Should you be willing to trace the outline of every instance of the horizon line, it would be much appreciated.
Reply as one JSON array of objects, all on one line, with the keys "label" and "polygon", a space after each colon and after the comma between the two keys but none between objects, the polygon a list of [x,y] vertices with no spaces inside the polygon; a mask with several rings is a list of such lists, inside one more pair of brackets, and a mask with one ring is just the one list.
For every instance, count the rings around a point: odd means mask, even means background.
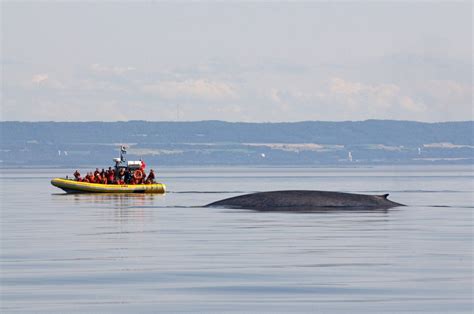
[{"label": "horizon line", "polygon": [[334,123],[363,122],[376,121],[399,122],[407,122],[428,124],[445,123],[459,123],[474,122],[474,120],[459,120],[439,121],[425,122],[427,121],[409,120],[387,119],[376,119],[354,120],[342,120],[338,121],[332,120],[312,120],[290,121],[234,121],[210,119],[211,120],[187,120],[183,121],[171,120],[140,120],[133,119],[131,120],[117,120],[113,121],[95,120],[35,120],[0,120],[0,123],[121,123],[139,122],[150,123],[189,123],[212,122],[219,122],[233,124],[231,123],[252,124],[286,124],[315,122]]}]

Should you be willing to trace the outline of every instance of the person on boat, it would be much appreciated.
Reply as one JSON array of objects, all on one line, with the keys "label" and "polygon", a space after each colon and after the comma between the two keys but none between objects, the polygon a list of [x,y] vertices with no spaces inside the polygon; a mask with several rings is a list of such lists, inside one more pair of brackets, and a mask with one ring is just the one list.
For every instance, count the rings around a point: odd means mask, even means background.
[{"label": "person on boat", "polygon": [[81,176],[78,170],[76,170],[73,175],[74,175],[76,181],[77,181],[81,182],[82,180]]},{"label": "person on boat", "polygon": [[89,177],[89,182],[92,183],[96,183],[96,179],[95,178],[94,173],[90,172]]},{"label": "person on boat", "polygon": [[102,175],[101,177],[100,172],[99,172],[95,174],[95,179],[96,183],[101,183],[102,181]]},{"label": "person on boat", "polygon": [[123,168],[121,168],[116,175],[116,179],[119,185],[120,184],[124,184],[125,182],[125,169]]},{"label": "person on boat", "polygon": [[144,171],[146,167],[146,165],[144,161],[140,159],[141,163],[140,169],[144,172]]},{"label": "person on boat", "polygon": [[155,179],[155,176],[154,171],[155,170],[151,169],[145,182],[147,183],[145,184],[153,184]]},{"label": "person on boat", "polygon": [[112,182],[119,185],[124,184],[123,181],[122,169],[118,170],[113,170],[113,177],[111,182]]},{"label": "person on boat", "polygon": [[110,166],[108,171],[107,172],[107,176],[106,174],[107,180],[110,183],[108,184],[113,184],[115,180],[115,171],[111,169],[111,168]]},{"label": "person on boat", "polygon": [[103,167],[100,173],[101,177],[105,177],[106,173],[105,174],[105,170]]},{"label": "person on boat", "polygon": [[145,171],[142,171],[142,177],[137,181],[139,181],[138,184],[145,184],[146,176],[146,175]]},{"label": "person on boat", "polygon": [[130,184],[131,182],[132,177],[130,171],[127,169],[126,168],[124,175],[124,180],[126,184]]},{"label": "person on boat", "polygon": [[97,176],[97,174],[100,174],[99,168],[96,168],[95,173],[94,171],[94,176]]}]

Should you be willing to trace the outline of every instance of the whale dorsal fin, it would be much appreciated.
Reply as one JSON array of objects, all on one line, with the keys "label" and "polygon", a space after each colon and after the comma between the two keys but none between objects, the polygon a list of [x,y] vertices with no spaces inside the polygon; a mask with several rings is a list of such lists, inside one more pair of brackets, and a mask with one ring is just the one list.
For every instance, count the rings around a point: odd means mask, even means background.
[{"label": "whale dorsal fin", "polygon": [[388,193],[386,194],[385,194],[379,196],[385,199],[387,199],[389,195]]}]

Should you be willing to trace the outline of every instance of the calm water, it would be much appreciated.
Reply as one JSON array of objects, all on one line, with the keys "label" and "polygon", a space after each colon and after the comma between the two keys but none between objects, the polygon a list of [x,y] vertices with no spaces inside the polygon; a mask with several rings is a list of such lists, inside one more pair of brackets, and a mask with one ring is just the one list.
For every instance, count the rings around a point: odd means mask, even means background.
[{"label": "calm water", "polygon": [[[414,313],[473,313],[473,251],[474,167],[441,167],[389,167],[336,169],[302,168],[162,168],[160,180],[166,183],[170,193],[164,195],[67,195],[48,184],[51,177],[71,174],[74,169],[56,170],[43,169],[0,172],[1,196],[1,249],[0,253],[1,312],[20,312],[269,312]],[[390,199],[410,205],[386,211],[314,213],[261,213],[253,211],[203,208],[198,206],[220,199],[250,192],[283,189],[317,189],[375,194],[390,193]]]}]

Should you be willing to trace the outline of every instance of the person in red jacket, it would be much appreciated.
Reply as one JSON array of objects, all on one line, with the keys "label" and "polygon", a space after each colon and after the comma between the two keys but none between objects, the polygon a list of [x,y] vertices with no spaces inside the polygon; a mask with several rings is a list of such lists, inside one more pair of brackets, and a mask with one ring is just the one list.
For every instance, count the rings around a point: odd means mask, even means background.
[{"label": "person in red jacket", "polygon": [[93,184],[91,173],[89,173],[91,172],[87,173],[83,181],[86,182],[90,183],[92,182]]},{"label": "person in red jacket", "polygon": [[100,174],[100,172],[96,174],[95,173],[95,178],[94,178],[96,183],[100,183],[102,182],[102,178]]},{"label": "person in red jacket", "polygon": [[115,171],[109,167],[109,169],[107,173],[107,179],[110,184],[113,184],[115,180]]}]

